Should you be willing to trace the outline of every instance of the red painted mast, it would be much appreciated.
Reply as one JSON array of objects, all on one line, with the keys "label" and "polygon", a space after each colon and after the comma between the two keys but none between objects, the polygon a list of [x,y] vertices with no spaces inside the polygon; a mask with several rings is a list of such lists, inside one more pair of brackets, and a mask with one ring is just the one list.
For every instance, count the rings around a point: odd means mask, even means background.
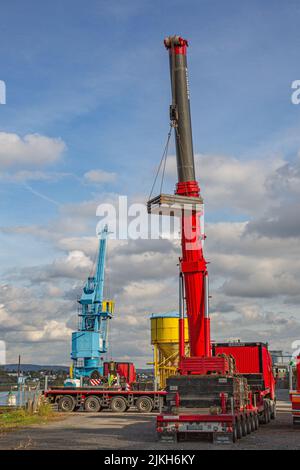
[{"label": "red painted mast", "polygon": [[[207,267],[203,252],[200,219],[200,213],[196,210],[184,211],[182,218],[182,256],[180,260],[180,267],[183,279],[187,315],[188,319],[190,351],[191,356],[198,357],[211,357],[210,336],[210,323],[208,313],[208,278]],[[165,39],[164,43],[169,52],[172,93],[172,104],[170,108],[170,116],[172,124],[175,129],[178,182],[176,188],[176,195],[188,197],[200,197],[200,189],[195,177],[193,146],[189,95],[186,54],[188,42],[179,36],[171,36]],[[184,355],[184,329],[183,318],[180,318],[180,356]]]}]

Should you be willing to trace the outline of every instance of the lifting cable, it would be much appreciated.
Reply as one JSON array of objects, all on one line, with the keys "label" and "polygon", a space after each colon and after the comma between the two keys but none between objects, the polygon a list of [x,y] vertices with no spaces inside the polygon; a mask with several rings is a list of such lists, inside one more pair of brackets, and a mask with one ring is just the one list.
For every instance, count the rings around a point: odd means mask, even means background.
[{"label": "lifting cable", "polygon": [[172,125],[171,125],[167,136],[167,140],[164,149],[156,175],[151,189],[150,194],[148,199],[150,200],[153,193],[154,188],[159,174],[161,169],[163,167],[162,176],[160,187],[160,191],[161,193],[164,179],[166,164],[168,153],[169,144],[172,131]]}]

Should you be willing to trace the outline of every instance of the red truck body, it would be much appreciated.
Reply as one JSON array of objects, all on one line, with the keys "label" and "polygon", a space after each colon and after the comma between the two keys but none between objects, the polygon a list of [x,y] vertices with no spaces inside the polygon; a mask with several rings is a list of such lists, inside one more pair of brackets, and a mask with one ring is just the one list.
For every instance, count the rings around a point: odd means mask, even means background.
[{"label": "red truck body", "polygon": [[[263,396],[268,396],[271,400],[275,400],[275,381],[272,364],[272,359],[267,344],[261,343],[245,343],[237,342],[235,343],[216,343],[212,345],[214,355],[223,354],[234,357],[236,364],[236,368],[239,373],[247,378],[249,385],[252,389],[258,389]],[[261,380],[258,379],[260,375]]]},{"label": "red truck body", "polygon": [[[136,380],[136,370],[134,364],[130,362],[117,362],[113,363],[115,364],[116,371],[121,378],[125,378],[127,383],[130,384],[134,383]],[[104,376],[107,377],[109,373],[109,362],[104,362]]]}]

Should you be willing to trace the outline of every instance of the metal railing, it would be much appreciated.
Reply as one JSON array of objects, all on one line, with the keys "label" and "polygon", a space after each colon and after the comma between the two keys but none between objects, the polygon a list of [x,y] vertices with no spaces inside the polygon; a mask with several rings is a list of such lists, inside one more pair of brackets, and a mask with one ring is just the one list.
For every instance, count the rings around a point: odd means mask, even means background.
[{"label": "metal railing", "polygon": [[36,411],[41,394],[40,383],[38,382],[33,385],[24,383],[16,385],[8,384],[1,384],[0,399],[0,408],[31,408]]}]

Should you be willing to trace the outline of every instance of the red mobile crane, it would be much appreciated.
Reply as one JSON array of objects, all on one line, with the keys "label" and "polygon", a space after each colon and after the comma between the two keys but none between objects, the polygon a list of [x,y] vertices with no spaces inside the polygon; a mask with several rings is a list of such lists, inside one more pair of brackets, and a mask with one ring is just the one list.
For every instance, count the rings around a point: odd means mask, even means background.
[{"label": "red mobile crane", "polygon": [[[170,205],[170,215],[174,215],[173,207],[180,207],[181,223],[181,237],[182,255],[180,259],[179,308],[180,313],[179,330],[179,374],[168,378],[165,410],[157,418],[157,431],[160,438],[167,440],[173,440],[180,436],[186,436],[190,433],[210,433],[216,441],[235,440],[258,428],[259,422],[268,422],[271,417],[275,417],[274,380],[272,370],[263,367],[255,371],[257,380],[251,386],[244,375],[245,371],[238,372],[235,357],[241,356],[241,349],[231,347],[230,355],[223,351],[212,351],[210,336],[210,323],[208,305],[208,278],[207,265],[203,252],[203,242],[204,236],[200,222],[203,202],[195,175],[186,52],[189,42],[179,36],[169,36],[163,41],[169,53],[172,96],[172,103],[170,107],[170,119],[175,135],[178,181],[174,195],[161,194],[148,202],[148,213],[165,213],[165,207]],[[189,328],[190,357],[185,355],[184,326],[184,316],[186,310]],[[266,393],[264,379],[271,381],[272,385]],[[271,361],[266,345],[263,350]],[[258,352],[254,349],[249,358]]]}]

